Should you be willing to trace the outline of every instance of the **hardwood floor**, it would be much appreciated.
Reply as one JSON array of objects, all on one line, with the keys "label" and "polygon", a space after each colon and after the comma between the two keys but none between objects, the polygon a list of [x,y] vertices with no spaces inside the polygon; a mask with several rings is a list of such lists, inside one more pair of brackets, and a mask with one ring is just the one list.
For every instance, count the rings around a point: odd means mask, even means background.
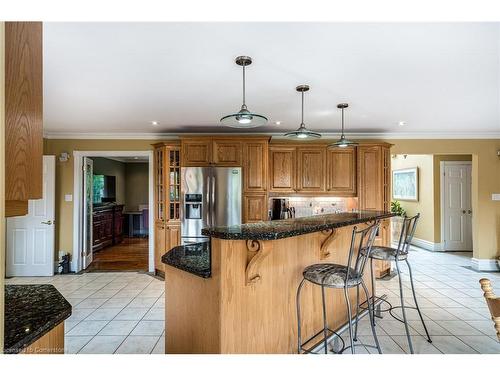
[{"label": "hardwood floor", "polygon": [[122,243],[98,251],[93,254],[93,261],[87,269],[86,272],[99,271],[148,271],[148,238],[129,238],[125,237]]}]

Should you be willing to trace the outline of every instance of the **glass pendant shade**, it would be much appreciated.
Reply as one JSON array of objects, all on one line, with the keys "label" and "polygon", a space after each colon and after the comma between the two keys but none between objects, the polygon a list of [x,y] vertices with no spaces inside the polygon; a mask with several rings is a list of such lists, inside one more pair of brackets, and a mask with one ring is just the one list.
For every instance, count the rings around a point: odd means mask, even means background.
[{"label": "glass pendant shade", "polygon": [[357,146],[358,144],[357,142],[347,139],[344,134],[344,109],[348,107],[348,103],[341,103],[337,105],[337,108],[341,109],[342,116],[341,125],[342,126],[341,131],[341,135],[340,139],[333,143],[328,145],[328,148],[344,148],[353,146]]},{"label": "glass pendant shade", "polygon": [[252,64],[252,59],[247,56],[238,56],[235,61],[237,65],[242,66],[243,70],[243,103],[240,110],[236,113],[224,116],[220,120],[221,124],[229,127],[236,128],[253,128],[261,126],[266,124],[268,120],[265,116],[250,112],[247,108],[245,101],[246,100],[245,93],[245,66]]},{"label": "glass pendant shade", "polygon": [[316,139],[321,138],[321,134],[313,131],[308,130],[305,126],[304,121],[304,92],[309,90],[309,85],[301,85],[296,87],[296,91],[301,92],[302,98],[302,116],[301,118],[302,120],[299,128],[295,131],[288,132],[283,135],[289,138],[305,139],[309,138],[312,139]]}]

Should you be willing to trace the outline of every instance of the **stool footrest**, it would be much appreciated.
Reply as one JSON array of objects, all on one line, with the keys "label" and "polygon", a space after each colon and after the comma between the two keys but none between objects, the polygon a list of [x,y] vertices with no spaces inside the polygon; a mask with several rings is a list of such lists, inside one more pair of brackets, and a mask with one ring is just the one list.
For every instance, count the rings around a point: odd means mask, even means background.
[{"label": "stool footrest", "polygon": [[[304,346],[305,346],[319,336],[324,334],[324,330],[320,330],[315,334],[302,343],[299,349],[300,351],[299,355],[300,354],[304,353],[311,354],[320,354],[318,353],[314,353],[312,350],[317,347],[317,345],[313,345],[311,349],[305,349]],[[327,327],[327,331],[331,334],[330,335],[328,335],[328,339],[335,335],[342,343],[342,347],[340,351],[336,352],[332,350],[331,351],[337,354],[340,354],[345,348],[345,343],[342,337],[335,331]]]}]

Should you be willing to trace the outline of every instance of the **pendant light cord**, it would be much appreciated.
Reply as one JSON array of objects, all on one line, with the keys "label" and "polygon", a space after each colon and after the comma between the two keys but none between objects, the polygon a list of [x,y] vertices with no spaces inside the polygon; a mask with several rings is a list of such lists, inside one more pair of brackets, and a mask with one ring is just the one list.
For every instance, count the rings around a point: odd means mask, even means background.
[{"label": "pendant light cord", "polygon": [[243,106],[241,106],[246,108],[246,104],[245,91],[246,90],[245,83],[245,68],[246,64],[243,64]]},{"label": "pendant light cord", "polygon": [[344,134],[344,108],[341,108],[341,119],[342,129],[342,133],[341,135],[343,138]]},{"label": "pendant light cord", "polygon": [[301,122],[301,126],[305,125],[304,124],[304,91],[302,91],[302,107]]}]

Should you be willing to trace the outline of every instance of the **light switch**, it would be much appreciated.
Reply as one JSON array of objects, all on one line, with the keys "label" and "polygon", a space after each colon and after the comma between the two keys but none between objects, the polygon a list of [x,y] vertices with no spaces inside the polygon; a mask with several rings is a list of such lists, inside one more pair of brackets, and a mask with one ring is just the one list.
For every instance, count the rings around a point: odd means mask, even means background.
[{"label": "light switch", "polygon": [[498,193],[494,194],[492,194],[492,200],[495,201],[500,201],[500,194]]},{"label": "light switch", "polygon": [[73,197],[72,194],[66,194],[65,197],[65,201],[67,202],[71,202],[73,201]]}]

